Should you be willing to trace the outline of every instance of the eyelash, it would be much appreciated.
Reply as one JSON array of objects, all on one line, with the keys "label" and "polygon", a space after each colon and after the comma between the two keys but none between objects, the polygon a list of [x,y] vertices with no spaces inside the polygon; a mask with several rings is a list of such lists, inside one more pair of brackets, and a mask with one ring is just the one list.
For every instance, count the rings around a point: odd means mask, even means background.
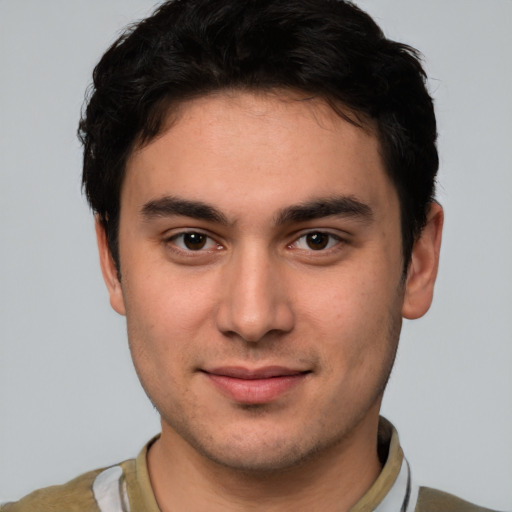
[{"label": "eyelash", "polygon": [[[300,250],[316,252],[326,252],[334,248],[340,244],[344,243],[344,240],[340,237],[331,233],[324,231],[318,231],[310,231],[302,235],[289,245],[289,247],[295,247]],[[319,242],[317,248],[307,247],[299,247],[300,242],[303,241],[308,244],[308,236],[312,238],[309,241],[314,243]],[[314,239],[313,237],[318,237],[318,236],[322,237],[327,238],[325,245],[323,245],[324,239],[320,238]]]},{"label": "eyelash", "polygon": [[[221,244],[217,243],[213,238],[205,233],[198,231],[184,231],[186,232],[181,232],[170,237],[165,240],[166,244],[170,245],[173,250],[178,251],[185,254],[202,253],[213,249],[220,250],[223,248]],[[195,243],[201,244],[201,239],[205,241],[204,245],[195,250],[185,246],[186,243],[184,239],[187,235],[192,237],[196,236],[199,240]],[[181,239],[181,244],[176,241]],[[207,244],[209,247],[204,248]]]},{"label": "eyelash", "polygon": [[[175,252],[189,256],[197,255],[214,250],[218,251],[223,249],[222,245],[215,241],[213,237],[203,232],[202,231],[187,231],[178,233],[166,239],[165,243],[169,245]],[[348,243],[343,238],[325,231],[316,230],[309,231],[296,238],[293,242],[287,245],[287,248],[303,251],[315,253],[329,252],[341,244]],[[184,239],[186,236],[197,237],[196,243],[200,246],[195,249],[188,247]],[[309,243],[318,243],[317,248],[300,246]],[[181,239],[180,243],[176,242]]]}]

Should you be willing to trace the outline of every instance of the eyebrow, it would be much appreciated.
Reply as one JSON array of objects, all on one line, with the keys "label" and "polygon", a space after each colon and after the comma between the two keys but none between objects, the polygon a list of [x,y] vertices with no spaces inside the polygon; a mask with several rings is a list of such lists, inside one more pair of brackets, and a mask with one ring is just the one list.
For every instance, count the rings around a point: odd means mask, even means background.
[{"label": "eyebrow", "polygon": [[147,202],[141,209],[142,216],[147,221],[160,217],[179,216],[183,216],[196,219],[228,225],[229,223],[226,216],[216,208],[201,201],[188,200],[171,196],[167,196]]},{"label": "eyebrow", "polygon": [[337,196],[317,199],[297,205],[291,206],[284,209],[277,215],[276,225],[280,225],[297,222],[305,222],[331,216],[340,216],[344,217],[355,218],[364,222],[370,222],[373,216],[373,212],[370,206],[360,201],[352,196]]},{"label": "eyebrow", "polygon": [[[372,221],[373,213],[371,207],[352,196],[336,196],[316,199],[287,207],[278,212],[275,222],[276,226],[292,223],[305,222],[331,216],[351,217],[366,222]],[[142,216],[146,222],[159,217],[182,216],[226,225],[230,224],[226,216],[219,210],[213,206],[201,201],[191,200],[170,196],[166,196],[145,203],[141,210]]]}]

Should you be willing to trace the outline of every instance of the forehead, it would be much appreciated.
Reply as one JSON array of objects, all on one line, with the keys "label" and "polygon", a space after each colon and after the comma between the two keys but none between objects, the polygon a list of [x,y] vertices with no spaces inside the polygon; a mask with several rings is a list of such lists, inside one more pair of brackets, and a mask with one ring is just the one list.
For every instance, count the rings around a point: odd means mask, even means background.
[{"label": "forehead", "polygon": [[126,175],[121,196],[121,205],[126,202],[141,204],[158,196],[173,195],[215,203],[230,210],[251,201],[278,209],[290,202],[305,201],[315,197],[339,194],[356,196],[366,202],[385,201],[396,195],[385,172],[377,137],[370,127],[361,128],[350,123],[337,113],[324,100],[308,98],[296,94],[275,92],[224,92],[195,99],[182,104],[169,118],[166,129],[156,138],[144,146],[135,150],[127,162]]}]

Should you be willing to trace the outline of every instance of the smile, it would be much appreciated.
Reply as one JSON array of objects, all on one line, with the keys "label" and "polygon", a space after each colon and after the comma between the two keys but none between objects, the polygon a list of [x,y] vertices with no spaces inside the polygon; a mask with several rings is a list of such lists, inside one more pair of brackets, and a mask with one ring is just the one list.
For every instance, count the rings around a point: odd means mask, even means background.
[{"label": "smile", "polygon": [[273,401],[302,383],[310,371],[303,371],[282,367],[273,366],[252,370],[241,367],[232,367],[216,368],[210,371],[203,371],[212,384],[225,396],[237,402],[245,404],[265,404]]}]

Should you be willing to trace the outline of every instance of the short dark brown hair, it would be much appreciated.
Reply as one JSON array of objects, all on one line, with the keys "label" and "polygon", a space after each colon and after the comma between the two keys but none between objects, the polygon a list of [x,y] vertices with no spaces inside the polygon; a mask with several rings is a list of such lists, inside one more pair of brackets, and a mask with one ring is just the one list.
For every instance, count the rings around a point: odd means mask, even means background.
[{"label": "short dark brown hair", "polygon": [[428,207],[433,198],[438,165],[436,122],[432,100],[426,88],[426,77],[417,51],[406,45],[387,39],[372,18],[350,2],[339,0],[172,0],[164,3],[149,17],[128,28],[108,50],[94,70],[93,83],[79,126],[79,137],[84,145],[83,186],[89,203],[104,225],[110,249],[119,271],[118,234],[121,189],[127,159],[136,146],[150,141],[159,133],[171,107],[189,99],[224,89],[257,90],[288,89],[303,91],[307,96],[324,98],[341,116],[350,111],[349,120],[357,124],[369,119],[376,128],[387,173],[396,188],[400,203],[404,267],[408,265],[414,241],[425,224]]}]

